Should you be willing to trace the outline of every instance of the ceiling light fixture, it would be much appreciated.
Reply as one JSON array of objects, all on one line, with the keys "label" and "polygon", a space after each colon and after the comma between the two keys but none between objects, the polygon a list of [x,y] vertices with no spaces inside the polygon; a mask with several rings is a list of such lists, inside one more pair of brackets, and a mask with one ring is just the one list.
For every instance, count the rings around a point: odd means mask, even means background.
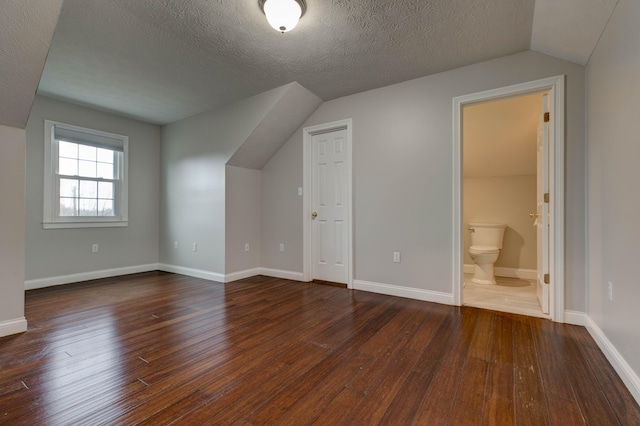
[{"label": "ceiling light fixture", "polygon": [[266,17],[270,25],[275,29],[283,33],[290,31],[297,25],[300,18],[306,12],[306,4],[305,0],[258,0],[259,5]]}]

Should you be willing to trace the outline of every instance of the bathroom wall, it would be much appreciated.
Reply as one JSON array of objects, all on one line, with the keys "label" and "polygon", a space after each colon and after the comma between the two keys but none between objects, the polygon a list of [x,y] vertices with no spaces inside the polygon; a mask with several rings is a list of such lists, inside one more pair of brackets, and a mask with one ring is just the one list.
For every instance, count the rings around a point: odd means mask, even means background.
[{"label": "bathroom wall", "polygon": [[536,211],[536,175],[524,175],[520,176],[502,176],[465,178],[463,182],[464,209],[463,214],[465,253],[465,264],[473,264],[468,252],[470,244],[469,222],[479,222],[502,223],[509,225],[504,234],[503,247],[494,266],[519,269],[536,269],[536,229],[528,213]]}]

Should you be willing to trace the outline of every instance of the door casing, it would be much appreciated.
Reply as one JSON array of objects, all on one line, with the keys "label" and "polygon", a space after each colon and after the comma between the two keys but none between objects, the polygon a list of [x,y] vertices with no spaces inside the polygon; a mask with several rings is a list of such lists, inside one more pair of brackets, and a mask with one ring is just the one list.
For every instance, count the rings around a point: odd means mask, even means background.
[{"label": "door casing", "polygon": [[562,75],[510,86],[461,96],[453,98],[453,240],[453,258],[452,285],[454,305],[462,305],[464,248],[462,226],[462,210],[463,206],[462,193],[462,110],[464,106],[488,101],[546,91],[550,98],[550,132],[553,136],[553,140],[549,147],[549,186],[550,190],[549,217],[550,230],[549,237],[550,311],[550,318],[556,322],[564,322],[564,287],[564,175],[565,163],[564,159],[565,145],[564,126],[565,96],[565,76]]},{"label": "door casing", "polygon": [[312,166],[313,152],[311,144],[314,135],[340,130],[346,130],[347,174],[348,183],[347,188],[347,240],[347,262],[347,288],[353,289],[353,226],[352,149],[352,118],[303,128],[303,245],[303,281],[312,281],[312,225],[311,216],[313,197]]}]

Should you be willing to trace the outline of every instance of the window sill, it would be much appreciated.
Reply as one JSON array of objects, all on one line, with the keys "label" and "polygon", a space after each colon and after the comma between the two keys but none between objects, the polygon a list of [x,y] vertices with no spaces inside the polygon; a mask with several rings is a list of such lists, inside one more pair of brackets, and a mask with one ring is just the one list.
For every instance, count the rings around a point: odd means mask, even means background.
[{"label": "window sill", "polygon": [[66,222],[59,221],[61,222],[43,222],[43,229],[52,229],[75,228],[95,228],[118,227],[128,227],[128,221],[88,221],[84,222],[80,221]]}]

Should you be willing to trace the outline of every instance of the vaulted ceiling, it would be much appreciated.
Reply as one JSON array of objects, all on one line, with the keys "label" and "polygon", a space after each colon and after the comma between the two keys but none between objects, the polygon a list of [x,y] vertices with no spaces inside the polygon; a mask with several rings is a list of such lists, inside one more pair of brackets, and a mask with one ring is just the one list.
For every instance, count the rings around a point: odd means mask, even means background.
[{"label": "vaulted ceiling", "polygon": [[[323,99],[327,100],[526,50],[533,49],[582,64],[586,62],[617,0],[331,0],[307,0],[308,9],[295,30],[282,35],[269,27],[255,0],[65,0],[50,47],[38,89],[41,94],[159,124],[169,123],[295,81]],[[32,14],[47,13],[46,1],[24,0]],[[12,102],[1,100],[0,111],[4,115]],[[34,59],[32,67],[37,75],[43,66]],[[11,21],[13,17],[0,15],[0,24]],[[0,52],[7,45],[7,39],[0,40]],[[19,77],[14,73],[4,78],[5,82]],[[22,0],[6,0],[12,4],[19,5]],[[5,76],[5,65],[0,64],[0,72]],[[33,95],[26,90],[25,98]]]}]

